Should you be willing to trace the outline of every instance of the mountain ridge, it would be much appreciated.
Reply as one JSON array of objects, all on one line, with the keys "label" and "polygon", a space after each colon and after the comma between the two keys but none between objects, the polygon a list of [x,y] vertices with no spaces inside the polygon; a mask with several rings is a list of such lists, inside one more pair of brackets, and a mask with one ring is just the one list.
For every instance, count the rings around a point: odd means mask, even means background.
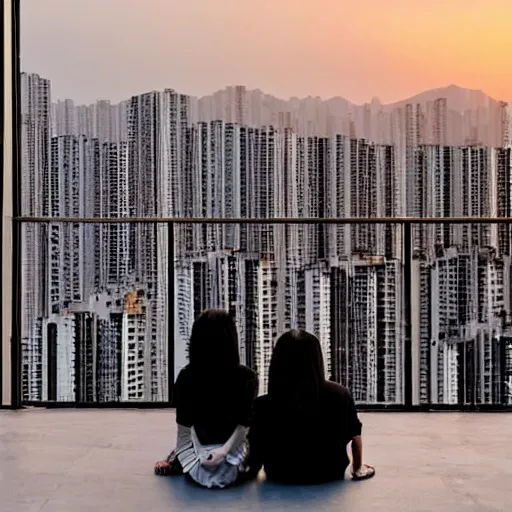
[{"label": "mountain ridge", "polygon": [[[449,104],[457,109],[462,108],[467,108],[470,104],[474,109],[475,103],[479,106],[488,106],[491,104],[497,104],[501,102],[508,103],[507,101],[496,99],[486,93],[480,89],[473,89],[467,88],[454,84],[450,84],[445,86],[424,90],[411,96],[394,102],[384,103],[376,96],[369,102],[362,103],[356,103],[342,96],[335,96],[324,99],[318,96],[309,95],[304,97],[292,96],[287,99],[265,92],[259,88],[246,88],[246,93],[259,93],[263,96],[276,101],[287,103],[292,102],[315,101],[328,104],[337,103],[342,103],[349,107],[358,108],[375,105],[386,110],[401,107],[410,103],[425,103],[440,98],[446,98]],[[222,92],[230,88],[241,87],[246,87],[242,85],[231,85],[207,95],[201,96],[199,99],[210,97]]]}]

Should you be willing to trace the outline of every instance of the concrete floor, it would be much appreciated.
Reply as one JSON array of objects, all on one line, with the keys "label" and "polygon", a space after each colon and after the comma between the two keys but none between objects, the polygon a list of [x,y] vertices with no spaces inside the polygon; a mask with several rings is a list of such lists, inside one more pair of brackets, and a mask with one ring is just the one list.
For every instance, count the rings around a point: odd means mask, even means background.
[{"label": "concrete floor", "polygon": [[99,410],[27,410],[16,412],[0,411],[0,512],[78,512],[91,511],[154,512],[176,510],[211,511],[279,511],[283,510],[372,512],[383,511],[425,512],[512,511],[512,414],[475,414],[435,413],[426,414],[370,413],[360,415],[364,424],[365,460],[376,466],[377,476],[366,482],[346,481],[327,485],[307,487],[284,487],[265,482],[264,478],[243,487],[220,491],[208,491],[193,486],[181,477],[169,478],[153,476],[153,462],[168,453],[174,444],[174,413],[169,411]]}]

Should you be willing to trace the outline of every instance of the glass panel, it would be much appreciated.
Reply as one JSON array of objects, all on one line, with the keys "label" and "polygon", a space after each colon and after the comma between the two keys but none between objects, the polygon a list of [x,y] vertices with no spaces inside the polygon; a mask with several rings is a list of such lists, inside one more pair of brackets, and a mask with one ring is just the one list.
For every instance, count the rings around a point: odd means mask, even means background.
[{"label": "glass panel", "polygon": [[329,225],[206,225],[176,224],[175,229],[175,374],[187,363],[188,340],[193,321],[202,310],[209,308],[229,309],[237,321],[242,362],[258,371],[260,379],[260,393],[266,393],[268,381],[268,369],[273,346],[278,336],[289,328],[302,328],[314,333],[320,340],[327,372],[331,379],[349,386],[357,403],[366,404],[403,404],[403,367],[404,345],[401,244],[401,227],[394,225],[365,225],[351,226]]},{"label": "glass panel", "polygon": [[419,225],[413,229],[414,262],[413,267],[413,323],[415,327],[413,341],[417,367],[415,401],[424,404],[477,405],[512,405],[512,297],[511,226],[507,224],[468,224],[451,225]]},{"label": "glass panel", "polygon": [[23,224],[23,255],[22,269],[23,295],[22,354],[23,368],[22,395],[25,402],[47,401],[93,403],[99,402],[138,401],[162,402],[168,400],[167,371],[167,240],[167,227],[163,225],[139,224],[88,224],[74,223]]}]

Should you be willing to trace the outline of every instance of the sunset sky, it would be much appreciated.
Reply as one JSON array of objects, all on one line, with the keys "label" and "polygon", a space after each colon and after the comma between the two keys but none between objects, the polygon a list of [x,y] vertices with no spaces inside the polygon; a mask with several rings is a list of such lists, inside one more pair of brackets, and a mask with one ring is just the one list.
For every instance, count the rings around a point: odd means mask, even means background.
[{"label": "sunset sky", "polygon": [[313,95],[326,98],[338,95],[358,103],[369,101],[375,95],[385,102],[402,99],[427,89],[453,84],[484,91],[497,99],[512,100],[512,0],[282,0],[101,0],[22,0],[22,66],[24,71],[36,72],[52,80],[54,99],[70,97],[79,102],[91,102],[101,97],[117,101],[144,91],[169,87],[194,95],[208,94],[229,84],[243,84],[282,97]]}]

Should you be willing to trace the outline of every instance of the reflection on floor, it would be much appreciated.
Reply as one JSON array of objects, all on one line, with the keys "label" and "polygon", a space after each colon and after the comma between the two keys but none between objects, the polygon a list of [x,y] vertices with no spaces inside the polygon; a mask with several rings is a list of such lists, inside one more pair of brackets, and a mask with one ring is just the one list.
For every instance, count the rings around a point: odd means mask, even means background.
[{"label": "reflection on floor", "polygon": [[[154,512],[176,510],[207,511],[324,511],[375,512],[508,511],[512,505],[512,414],[394,413],[369,413],[361,415],[364,425],[365,459],[377,467],[377,476],[368,482],[347,481],[329,485],[299,488],[278,486],[265,482],[262,475],[259,481],[243,487],[222,491],[210,491],[196,488],[181,478],[164,478],[153,476],[153,462],[167,453],[173,447],[175,434],[174,413],[169,411],[98,410],[27,410],[19,412],[0,411],[0,512],[76,512],[93,511]],[[304,440],[305,460],[307,460],[308,441]]]}]

